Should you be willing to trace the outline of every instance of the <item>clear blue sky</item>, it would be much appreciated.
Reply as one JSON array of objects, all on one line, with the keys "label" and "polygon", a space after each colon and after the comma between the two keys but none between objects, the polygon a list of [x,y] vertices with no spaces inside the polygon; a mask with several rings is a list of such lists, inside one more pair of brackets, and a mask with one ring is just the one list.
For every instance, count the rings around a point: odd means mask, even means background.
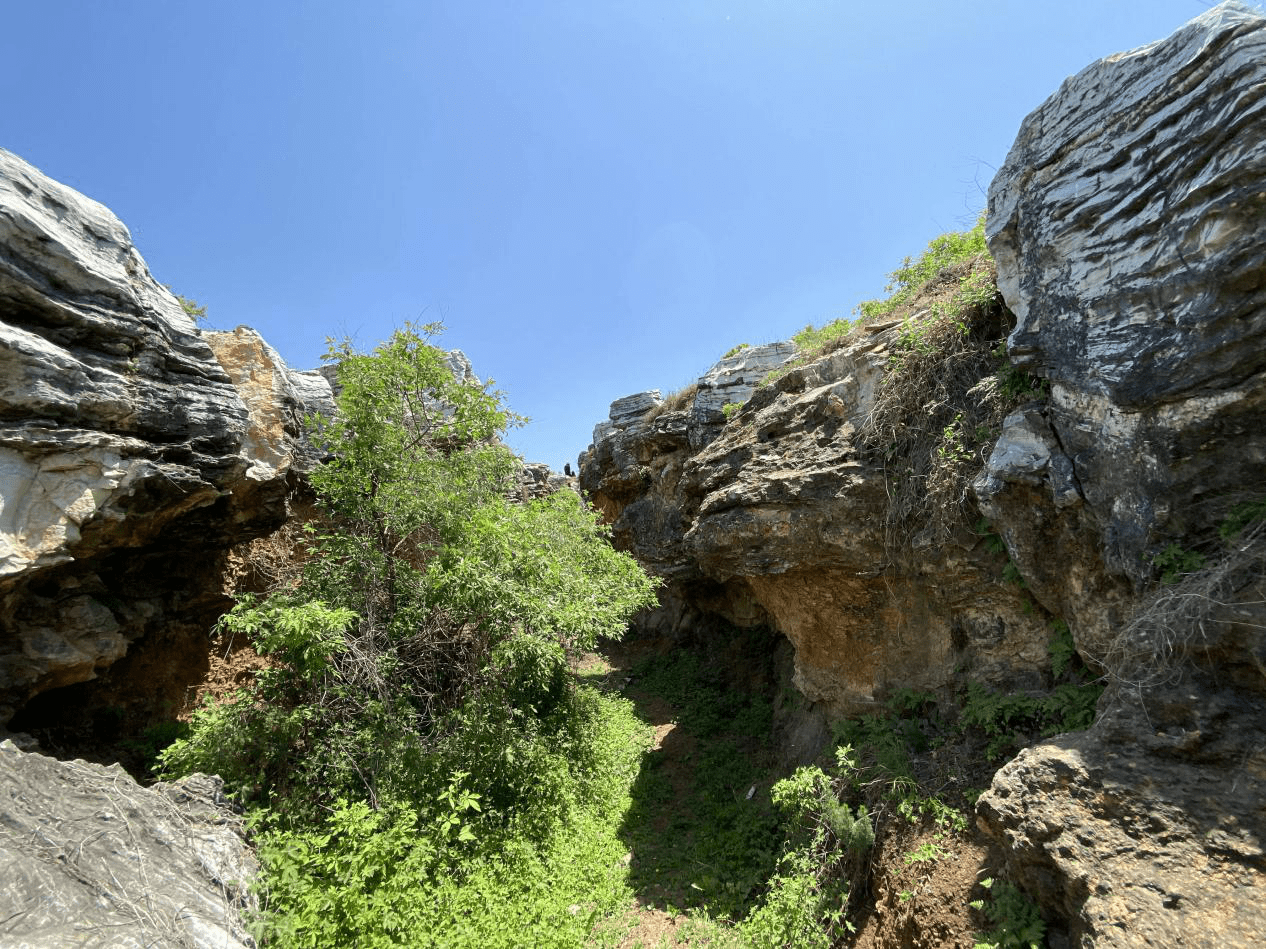
[{"label": "clear blue sky", "polygon": [[123,220],[156,277],[208,306],[212,326],[253,325],[297,368],[317,365],[327,336],[350,336],[367,349],[409,319],[445,320],[444,346],[461,348],[532,423],[510,437],[516,451],[559,468],[583,449],[612,400],[641,388],[680,389],[736,342],[768,342],[842,314],[882,292],[887,272],[942,231],[970,226],[1024,116],[1072,74],[1099,57],[1159,39],[1213,5],[1205,0],[966,0],[956,2],[545,0],[421,2],[45,0],[7,4],[0,36],[5,102],[0,117],[0,145],[111,208]]}]

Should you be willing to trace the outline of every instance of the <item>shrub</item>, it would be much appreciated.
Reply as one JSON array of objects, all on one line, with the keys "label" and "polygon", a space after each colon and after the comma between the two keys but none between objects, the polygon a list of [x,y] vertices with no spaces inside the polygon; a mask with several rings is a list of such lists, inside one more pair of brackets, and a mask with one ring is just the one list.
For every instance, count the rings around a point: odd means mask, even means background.
[{"label": "shrub", "polygon": [[[599,636],[620,637],[630,614],[654,601],[654,584],[630,558],[613,550],[595,515],[570,491],[520,505],[505,500],[518,463],[497,438],[516,419],[487,387],[459,382],[429,340],[439,327],[408,327],[368,355],[332,344],[341,386],[337,418],[313,421],[314,437],[333,459],[309,476],[324,517],[307,531],[307,559],[296,585],[260,598],[245,597],[221,620],[224,631],[246,636],[273,661],[248,689],[195,713],[188,735],[162,753],[166,772],[218,771],[246,803],[262,834],[269,912],[260,924],[265,934],[286,945],[430,945],[510,946],[530,925],[490,895],[505,891],[531,903],[574,861],[596,879],[616,880],[612,807],[625,802],[640,744],[630,715],[570,681],[568,651],[591,648]],[[537,932],[567,931],[582,945],[590,916],[568,922],[551,902]],[[584,834],[601,867],[575,850]]]}]

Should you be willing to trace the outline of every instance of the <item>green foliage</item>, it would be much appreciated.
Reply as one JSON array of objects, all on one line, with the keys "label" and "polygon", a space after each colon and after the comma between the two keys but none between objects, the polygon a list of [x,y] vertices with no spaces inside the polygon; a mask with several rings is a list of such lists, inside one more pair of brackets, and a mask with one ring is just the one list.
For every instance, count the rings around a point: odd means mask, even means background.
[{"label": "green foliage", "polygon": [[989,738],[985,756],[990,760],[996,760],[1023,740],[1023,734],[1035,732],[1043,736],[1086,729],[1093,723],[1096,705],[1104,687],[1096,682],[1085,684],[1064,683],[1045,696],[1033,697],[1021,694],[997,693],[976,682],[970,682],[967,687],[959,720],[960,728],[977,730]]},{"label": "green foliage", "polygon": [[1068,624],[1063,620],[1054,620],[1053,627],[1054,636],[1048,646],[1048,652],[1050,656],[1053,676],[1057,679],[1061,678],[1073,665],[1078,658],[1075,644]]},{"label": "green foliage", "polygon": [[824,351],[833,344],[848,337],[854,329],[854,324],[846,318],[837,318],[815,328],[812,324],[807,325],[800,331],[793,335],[792,339],[800,350],[801,357],[808,357],[807,362]]},{"label": "green foliage", "polygon": [[[910,300],[917,293],[953,265],[987,254],[984,232],[983,213],[973,228],[965,232],[949,232],[934,239],[917,259],[905,258],[903,265],[890,274],[886,290],[889,294],[887,299],[880,301],[867,301],[858,305],[857,312],[867,321],[879,319]],[[962,291],[964,303],[991,298],[991,291],[983,284],[974,279]]]},{"label": "green foliage", "polygon": [[789,850],[780,861],[778,871],[770,880],[766,898],[741,927],[742,934],[754,949],[784,949],[788,947],[807,949],[829,949],[844,932],[852,932],[852,927],[845,918],[847,887],[842,882],[823,878],[811,848]]},{"label": "green foliage", "polygon": [[772,802],[791,820],[814,831],[821,829],[829,832],[841,848],[856,854],[865,854],[874,843],[874,830],[865,806],[860,806],[855,813],[848,805],[838,799],[832,785],[832,779],[819,768],[810,766],[797,769],[792,776],[776,783],[771,790]]},{"label": "green foliage", "polygon": [[1015,367],[1007,357],[1005,339],[994,351],[994,355],[1002,361],[995,374],[998,393],[1007,404],[1013,404],[1045,398],[1049,392],[1049,383],[1026,371]]},{"label": "green foliage", "polygon": [[956,413],[950,424],[943,429],[940,445],[936,449],[939,457],[944,462],[966,461],[972,457],[973,453],[969,445],[969,437],[963,432],[963,413]]},{"label": "green foliage", "polygon": [[721,358],[724,359],[732,357],[745,350],[750,348],[750,344],[744,342],[736,345],[725,352]]},{"label": "green foliage", "polygon": [[141,758],[152,773],[160,773],[162,769],[162,756],[165,749],[175,742],[186,737],[189,731],[188,723],[175,720],[167,720],[158,722],[145,728],[138,738],[124,740],[122,744],[124,748]]},{"label": "green foliage", "polygon": [[[780,841],[779,820],[763,788],[748,799],[747,790],[761,784],[772,765],[772,753],[766,740],[772,729],[772,707],[763,697],[730,687],[692,651],[682,649],[642,662],[632,670],[640,694],[657,698],[671,706],[677,727],[699,745],[686,762],[671,764],[663,754],[648,756],[633,788],[633,802],[625,820],[625,837],[635,855],[629,880],[637,887],[666,892],[683,909],[702,908],[737,919],[748,913],[767,878],[775,871]],[[753,649],[762,648],[753,632]]]},{"label": "green foliage", "polygon": [[734,402],[725,404],[722,408],[722,410],[727,422],[733,419],[741,409],[744,403]]},{"label": "green foliage", "polygon": [[412,806],[398,804],[375,811],[363,802],[338,801],[317,827],[265,832],[259,850],[265,873],[265,913],[257,922],[258,934],[271,943],[299,949],[323,949],[328,946],[434,947],[448,949],[513,949],[523,945],[590,946],[599,923],[628,902],[620,859],[623,847],[615,832],[620,815],[628,805],[629,786],[648,737],[626,702],[587,690],[591,752],[583,769],[570,779],[578,804],[569,823],[537,843],[483,818],[480,799],[470,788],[470,775],[457,771],[431,800]]},{"label": "green foliage", "polygon": [[1184,549],[1175,542],[1171,542],[1151,559],[1152,564],[1159,570],[1161,583],[1166,584],[1176,583],[1184,576],[1198,572],[1205,564],[1205,557],[1197,551]]},{"label": "green foliage", "polygon": [[[774,949],[787,946],[828,947],[853,928],[846,918],[848,891],[848,865],[858,863],[875,843],[873,822],[864,805],[854,810],[839,799],[836,788],[838,780],[817,767],[803,767],[771,788],[771,799],[791,824],[776,873],[770,878],[765,898],[740,929],[752,946]],[[847,763],[848,749],[843,749],[839,761]]]},{"label": "green foliage", "polygon": [[[166,773],[218,772],[246,803],[262,835],[268,910],[259,925],[271,940],[284,945],[425,945],[514,946],[526,931],[554,945],[583,945],[594,920],[623,895],[616,829],[645,735],[626,709],[571,681],[567,653],[622,634],[629,615],[654,601],[654,584],[629,557],[614,551],[596,517],[569,491],[521,505],[505,500],[518,464],[498,438],[516,419],[487,387],[458,381],[430,339],[439,327],[406,327],[369,355],[332,344],[341,386],[337,418],[312,420],[313,434],[332,459],[309,477],[325,516],[306,530],[306,562],[297,587],[242,601],[221,621],[223,632],[244,636],[273,661],[246,690],[196,712],[188,735],[162,753]],[[562,899],[595,907],[592,913],[568,914]],[[600,907],[587,887],[598,880]]]},{"label": "green foliage", "polygon": [[993,928],[979,936],[973,949],[1040,949],[1044,944],[1046,926],[1035,905],[1016,886],[1004,881],[998,883],[988,877],[979,884],[988,891],[989,898],[973,901],[970,906],[985,916]]},{"label": "green foliage", "polygon": [[903,860],[908,865],[933,862],[945,856],[947,852],[934,842],[926,842],[915,849],[905,854]]},{"label": "green foliage", "polygon": [[[186,314],[196,323],[205,323],[207,319],[207,309],[205,305],[200,305],[192,299],[183,296],[173,291],[173,294]],[[167,286],[167,290],[171,290],[171,286]]]},{"label": "green foliage", "polygon": [[997,533],[987,519],[981,518],[975,525],[975,533],[983,538],[985,549],[991,554],[998,556],[1009,556],[1005,542],[1001,536]]},{"label": "green foliage", "polygon": [[1219,527],[1219,533],[1223,540],[1231,541],[1238,537],[1250,524],[1266,520],[1266,498],[1239,503],[1232,508]]}]

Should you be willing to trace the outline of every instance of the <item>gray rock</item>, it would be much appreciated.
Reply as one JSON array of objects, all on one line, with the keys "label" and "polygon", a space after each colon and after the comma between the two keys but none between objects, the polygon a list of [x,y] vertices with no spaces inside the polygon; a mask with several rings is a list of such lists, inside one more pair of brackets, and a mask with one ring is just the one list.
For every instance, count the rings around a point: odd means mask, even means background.
[{"label": "gray rock", "polygon": [[661,390],[655,389],[629,395],[616,400],[610,405],[609,418],[612,425],[618,428],[626,428],[635,423],[639,422],[648,412],[662,403]]},{"label": "gray rock", "polygon": [[781,367],[798,354],[798,349],[793,341],[781,341],[758,346],[744,347],[736,353],[720,360],[697,381],[698,388],[691,410],[697,424],[717,424],[725,422],[724,407],[730,404],[741,404],[747,402],[759,382],[772,371]]},{"label": "gray rock", "polygon": [[[1240,4],[1226,3],[1191,21],[1166,40],[1097,62],[1070,79],[1026,120],[989,193],[988,240],[999,269],[999,286],[1018,321],[1009,341],[1010,358],[1053,382],[1052,428],[1110,542],[1104,558],[1113,570],[1141,580],[1141,565],[1162,536],[1214,518],[1207,502],[1241,476],[1238,467],[1200,463],[1229,450],[1258,466],[1266,462],[1266,430],[1254,423],[1262,408],[1266,347],[1266,268],[1259,241],[1266,214],[1266,34],[1261,15]],[[1121,471],[1137,471],[1123,485]]]},{"label": "gray rock", "polygon": [[[1018,321],[1008,343],[1012,359],[1051,380],[1050,406],[1011,416],[974,491],[1039,603],[1069,622],[1079,651],[1119,680],[1101,701],[1101,720],[1086,734],[1034,747],[1000,771],[979,809],[983,826],[1007,847],[1012,872],[1053,916],[1065,918],[1080,945],[1257,945],[1266,940],[1263,786],[1264,698],[1261,568],[1218,590],[1196,586],[1183,594],[1187,603],[1220,605],[1197,622],[1162,613],[1151,559],[1170,544],[1210,555],[1208,576],[1234,552],[1216,534],[1229,507],[1266,485],[1266,267],[1259,242],[1266,221],[1266,19],[1241,5],[1227,2],[1155,44],[1102,60],[1071,79],[1025,121],[1010,155],[990,188],[989,245],[998,263],[1000,288]],[[1162,615],[1147,639],[1152,651],[1136,649],[1134,628],[1148,615]]]},{"label": "gray rock", "polygon": [[[305,452],[294,444],[299,402],[314,396],[315,380],[305,381],[302,400],[277,355],[253,337],[254,363],[226,370],[174,296],[152,278],[122,223],[103,206],[59,184],[8,152],[0,151],[0,725],[33,694],[90,679],[124,655],[146,632],[206,631],[224,604],[215,565],[230,545],[274,530],[285,520],[291,471]],[[283,398],[276,406],[265,405],[268,392]],[[245,402],[234,383],[235,374],[248,396]],[[267,381],[249,374],[266,368]]]},{"label": "gray rock", "polygon": [[10,740],[0,743],[0,930],[2,944],[40,949],[176,946],[212,949],[244,949],[255,944],[242,923],[240,912],[257,904],[249,889],[258,865],[245,841],[242,822],[224,802],[220,779],[198,774],[173,784],[141,788],[117,765],[109,767],[78,761],[64,762],[18,750]]}]

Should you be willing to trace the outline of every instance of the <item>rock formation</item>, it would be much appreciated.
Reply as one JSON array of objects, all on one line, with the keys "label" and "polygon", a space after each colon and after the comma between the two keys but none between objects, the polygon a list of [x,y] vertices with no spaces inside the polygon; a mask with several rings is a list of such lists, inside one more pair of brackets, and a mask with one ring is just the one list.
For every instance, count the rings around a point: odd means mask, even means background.
[{"label": "rock formation", "polygon": [[[1228,515],[1266,493],[1266,264],[1259,243],[1266,226],[1266,19],[1231,2],[1192,21],[1166,40],[1098,62],[1070,80],[1027,119],[989,194],[988,241],[1013,327],[1006,346],[1014,367],[1045,379],[1050,397],[1018,406],[1007,418],[970,485],[979,511],[1000,536],[1024,591],[1004,581],[977,534],[916,528],[901,551],[883,524],[893,484],[866,434],[902,328],[878,323],[856,332],[840,347],[757,388],[729,421],[643,401],[600,426],[581,466],[581,484],[612,525],[615,540],[668,580],[662,608],[640,621],[661,634],[706,622],[773,625],[794,644],[797,687],[838,712],[857,712],[895,688],[946,689],[970,679],[1013,689],[1040,682],[1050,632],[1034,613],[1066,621],[1081,655],[1111,679],[1093,729],[1036,745],[1002,768],[979,804],[978,819],[1006,855],[1008,871],[1079,946],[1266,944],[1266,633],[1266,532],[1225,530]],[[1174,588],[1157,585],[1160,566],[1177,558],[1191,575]]]},{"label": "rock formation", "polygon": [[219,779],[197,774],[176,783],[142,788],[118,766],[106,767],[81,761],[63,762],[18,750],[12,741],[0,742],[0,927],[0,942],[7,946],[54,947],[100,947],[185,946],[203,949],[244,949],[255,944],[242,923],[239,911],[256,905],[248,887],[257,872],[256,862],[244,839],[242,822],[224,802]]},{"label": "rock formation", "polygon": [[[173,645],[189,635],[203,636],[227,603],[219,588],[217,564],[231,545],[272,531],[285,520],[293,471],[313,463],[312,452],[299,441],[299,418],[330,403],[329,387],[320,375],[294,373],[251,331],[203,335],[170,292],[152,278],[121,222],[108,209],[55,182],[8,152],[0,151],[0,728],[34,695],[92,678],[127,654],[137,640]],[[164,697],[138,694],[135,701],[152,704]]]},{"label": "rock formation", "polygon": [[761,351],[729,357],[702,377],[692,402],[675,411],[649,411],[637,422],[612,420],[581,460],[581,486],[612,526],[615,542],[667,580],[663,609],[642,623],[662,630],[684,630],[708,621],[708,616],[737,626],[772,625],[795,644],[796,684],[807,697],[842,713],[868,710],[895,688],[942,690],[968,672],[979,681],[1012,688],[1039,684],[1051,630],[1027,607],[1024,592],[999,581],[1001,564],[971,532],[912,560],[888,543],[885,517],[888,483],[882,461],[862,447],[859,431],[873,407],[876,389],[889,363],[898,328],[890,323],[859,334],[840,349],[756,389],[757,374],[722,398],[746,400],[730,424],[716,407],[715,384],[738,359],[769,372],[785,366],[796,347],[788,343],[761,348],[777,358],[760,361]]},{"label": "rock formation", "polygon": [[[1266,650],[1266,558],[1251,535],[1223,542],[1215,534],[1236,503],[1266,491],[1266,270],[1260,239],[1266,227],[1266,18],[1238,4],[1224,4],[1151,46],[1100,61],[1074,77],[1024,121],[1012,151],[989,190],[989,245],[999,265],[999,285],[1018,322],[1009,342],[1013,359],[1051,382],[1049,408],[1011,417],[975,490],[1040,602],[1068,620],[1081,654],[1101,662],[1116,678],[1090,732],[1033,748],[1002,769],[980,807],[984,826],[1006,844],[1015,876],[1070,918],[1074,935],[1096,945],[1257,945],[1266,942],[1266,679],[1261,658]],[[1203,550],[1209,565],[1174,593],[1148,591],[1151,562],[1167,550]]]}]

